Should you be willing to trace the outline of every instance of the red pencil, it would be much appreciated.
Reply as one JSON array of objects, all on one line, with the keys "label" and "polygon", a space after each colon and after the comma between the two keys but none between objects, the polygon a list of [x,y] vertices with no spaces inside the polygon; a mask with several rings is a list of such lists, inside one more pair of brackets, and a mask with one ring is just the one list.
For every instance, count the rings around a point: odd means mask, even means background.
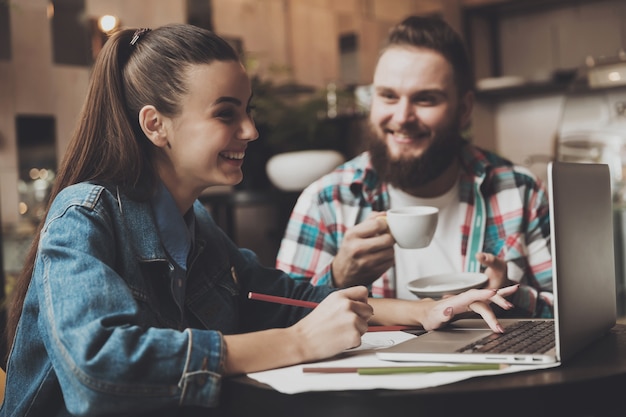
[{"label": "red pencil", "polygon": [[248,292],[248,298],[252,300],[256,300],[269,302],[287,305],[309,308],[315,308],[319,303],[314,302],[288,298],[284,297]]},{"label": "red pencil", "polygon": [[392,331],[415,330],[421,329],[422,328],[418,326],[398,325],[373,325],[368,327],[368,332],[373,332]]}]

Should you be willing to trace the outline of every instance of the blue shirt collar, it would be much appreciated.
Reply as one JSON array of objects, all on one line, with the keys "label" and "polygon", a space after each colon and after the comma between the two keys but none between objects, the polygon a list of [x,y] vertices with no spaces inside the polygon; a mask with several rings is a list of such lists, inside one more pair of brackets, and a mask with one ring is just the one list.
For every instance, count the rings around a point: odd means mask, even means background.
[{"label": "blue shirt collar", "polygon": [[156,192],[152,199],[152,205],[154,210],[158,231],[161,237],[165,249],[173,261],[177,263],[182,269],[187,270],[187,259],[192,247],[193,235],[195,220],[192,208],[182,217],[172,195],[162,182]]}]

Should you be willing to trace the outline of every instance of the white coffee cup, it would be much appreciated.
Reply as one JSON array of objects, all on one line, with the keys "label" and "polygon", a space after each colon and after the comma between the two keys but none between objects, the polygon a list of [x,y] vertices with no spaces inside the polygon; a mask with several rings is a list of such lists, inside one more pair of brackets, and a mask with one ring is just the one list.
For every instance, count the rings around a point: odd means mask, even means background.
[{"label": "white coffee cup", "polygon": [[401,248],[410,249],[414,249],[426,247],[430,245],[436,229],[438,218],[438,208],[430,206],[407,206],[409,207],[395,208],[386,211],[386,216],[387,222],[392,235],[396,242]]}]

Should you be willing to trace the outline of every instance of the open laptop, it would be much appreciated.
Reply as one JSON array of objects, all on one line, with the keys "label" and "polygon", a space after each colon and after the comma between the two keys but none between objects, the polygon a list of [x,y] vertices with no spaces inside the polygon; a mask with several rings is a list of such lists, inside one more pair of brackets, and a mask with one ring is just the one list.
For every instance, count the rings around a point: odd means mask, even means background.
[{"label": "open laptop", "polygon": [[[616,302],[612,197],[611,182],[608,164],[597,164],[554,162],[548,165],[548,184],[550,204],[551,249],[552,255],[554,307],[554,319],[501,319],[501,324],[506,327],[510,325],[528,323],[543,326],[545,322],[551,329],[546,330],[548,341],[544,348],[534,352],[530,349],[516,351],[509,348],[499,352],[486,352],[486,347],[490,340],[484,340],[474,346],[475,341],[485,338],[494,340],[504,336],[510,337],[514,332],[508,329],[502,336],[492,333],[482,319],[459,320],[443,329],[427,332],[405,342],[377,351],[378,358],[393,361],[457,362],[530,364],[563,362],[592,342],[603,336],[616,324]],[[522,341],[528,341],[531,336],[522,336]],[[540,331],[534,330],[531,334],[536,335]]]}]

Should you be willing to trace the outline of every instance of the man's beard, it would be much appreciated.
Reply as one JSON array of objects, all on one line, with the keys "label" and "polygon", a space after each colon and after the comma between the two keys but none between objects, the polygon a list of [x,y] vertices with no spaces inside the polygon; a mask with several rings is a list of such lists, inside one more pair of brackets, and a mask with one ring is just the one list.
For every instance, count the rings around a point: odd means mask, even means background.
[{"label": "man's beard", "polygon": [[460,135],[459,124],[455,122],[435,133],[434,142],[418,157],[402,157],[394,158],[390,154],[385,140],[371,124],[370,127],[369,150],[372,164],[381,180],[388,183],[397,188],[404,190],[410,190],[416,187],[424,185],[432,181],[442,174],[459,155],[464,142]]}]

